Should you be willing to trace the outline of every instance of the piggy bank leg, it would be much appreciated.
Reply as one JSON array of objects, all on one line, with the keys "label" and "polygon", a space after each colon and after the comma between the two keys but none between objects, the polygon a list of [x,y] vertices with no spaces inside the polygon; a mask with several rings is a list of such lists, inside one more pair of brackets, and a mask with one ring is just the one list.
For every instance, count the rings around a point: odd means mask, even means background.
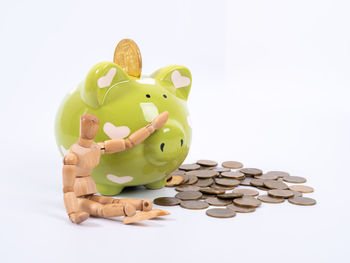
[{"label": "piggy bank leg", "polygon": [[97,188],[99,193],[101,193],[103,195],[110,196],[114,196],[119,194],[123,190],[124,186],[120,185],[114,185],[102,184],[96,183]]},{"label": "piggy bank leg", "polygon": [[142,200],[138,199],[117,199],[110,197],[104,196],[94,195],[89,198],[89,199],[93,201],[98,202],[102,204],[121,204],[121,205],[125,204],[129,204],[134,206],[136,210],[143,211],[148,211],[152,210],[152,203],[150,199],[146,199]]},{"label": "piggy bank leg", "polygon": [[161,180],[148,184],[145,185],[146,188],[151,189],[159,189],[164,187],[166,183],[166,177],[162,178]]}]

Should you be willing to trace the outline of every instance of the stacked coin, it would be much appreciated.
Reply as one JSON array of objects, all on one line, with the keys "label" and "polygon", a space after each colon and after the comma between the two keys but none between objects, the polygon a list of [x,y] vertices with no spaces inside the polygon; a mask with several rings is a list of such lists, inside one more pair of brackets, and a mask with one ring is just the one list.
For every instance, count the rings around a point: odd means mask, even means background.
[{"label": "stacked coin", "polygon": [[[261,202],[270,203],[283,203],[287,198],[290,204],[308,206],[316,204],[316,200],[308,197],[304,197],[303,194],[314,192],[313,187],[302,185],[301,184],[306,182],[305,178],[297,176],[291,176],[289,173],[281,171],[271,171],[264,173],[261,169],[253,168],[243,168],[243,163],[236,161],[226,161],[222,163],[222,167],[218,167],[218,162],[210,160],[199,160],[193,164],[183,164],[175,171],[166,178],[167,182],[166,187],[174,187],[178,193],[173,197],[161,197],[154,199],[154,203],[161,206],[173,206],[180,205],[180,207],[188,209],[206,209],[210,206],[220,207],[206,210],[206,214],[211,217],[224,218],[234,217],[238,213],[245,213],[254,212],[261,204]],[[267,193],[262,195],[254,187]],[[296,185],[288,185],[288,183],[293,183]]]}]

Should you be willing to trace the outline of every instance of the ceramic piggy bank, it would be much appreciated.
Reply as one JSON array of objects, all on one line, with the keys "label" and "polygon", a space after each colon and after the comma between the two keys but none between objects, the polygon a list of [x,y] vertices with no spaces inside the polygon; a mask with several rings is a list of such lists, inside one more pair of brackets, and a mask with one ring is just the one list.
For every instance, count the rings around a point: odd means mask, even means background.
[{"label": "ceramic piggy bank", "polygon": [[165,111],[169,111],[169,118],[165,125],[140,144],[130,149],[118,153],[102,156],[100,163],[94,170],[92,175],[97,185],[98,191],[105,195],[115,195],[121,192],[124,187],[142,185],[152,189],[164,187],[166,181],[165,177],[177,168],[184,160],[188,152],[191,139],[191,131],[187,101],[191,86],[191,72],[185,67],[176,65],[162,68],[149,77],[142,77],[138,78],[130,76],[123,69],[113,62],[104,62],[96,65],[92,68],[80,85],[64,99],[57,113],[55,126],[57,143],[62,154],[74,143],[78,140],[80,116],[86,113],[90,113],[96,115],[100,121],[100,126],[95,141],[100,142],[112,139],[124,138],[140,128],[148,124],[159,114]]}]

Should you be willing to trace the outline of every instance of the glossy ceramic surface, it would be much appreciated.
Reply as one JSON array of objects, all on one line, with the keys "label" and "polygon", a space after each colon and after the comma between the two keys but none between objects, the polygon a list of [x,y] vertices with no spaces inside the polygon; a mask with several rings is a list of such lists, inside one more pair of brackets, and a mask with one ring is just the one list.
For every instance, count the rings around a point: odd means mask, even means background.
[{"label": "glossy ceramic surface", "polygon": [[100,119],[100,127],[95,142],[112,139],[125,138],[135,131],[151,122],[158,114],[164,111],[169,111],[169,118],[165,126],[153,134],[141,144],[123,152],[103,155],[99,166],[95,168],[92,175],[101,194],[110,195],[116,195],[125,187],[129,186],[144,185],[149,188],[159,188],[164,186],[166,176],[178,167],[186,157],[191,141],[191,130],[188,111],[186,102],[191,88],[191,72],[183,66],[171,66],[163,68],[149,77],[134,78],[129,76],[118,66],[111,62],[104,62],[96,65],[92,68],[83,82],[64,99],[57,113],[55,127],[57,143],[62,154],[78,139],[79,131],[79,122],[80,116],[86,113],[92,113]]}]

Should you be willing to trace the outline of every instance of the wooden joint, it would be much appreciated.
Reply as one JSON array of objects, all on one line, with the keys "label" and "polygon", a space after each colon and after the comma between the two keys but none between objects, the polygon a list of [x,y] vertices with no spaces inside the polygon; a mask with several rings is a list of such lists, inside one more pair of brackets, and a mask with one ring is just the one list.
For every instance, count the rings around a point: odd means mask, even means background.
[{"label": "wooden joint", "polygon": [[93,142],[93,140],[87,139],[85,139],[81,137],[79,137],[78,144],[83,147],[88,148],[90,147]]},{"label": "wooden joint", "polygon": [[63,161],[64,165],[76,165],[78,163],[78,159],[76,155],[72,153],[69,153],[65,155]]},{"label": "wooden joint", "polygon": [[100,148],[101,154],[105,154],[105,143],[101,142],[100,142],[98,143],[97,143]]},{"label": "wooden joint", "polygon": [[63,187],[63,193],[74,192],[74,188],[73,187],[65,186],[67,187]]},{"label": "wooden joint", "polygon": [[132,148],[134,146],[129,138],[128,137],[125,141],[126,150],[127,149]]},{"label": "wooden joint", "polygon": [[118,199],[113,199],[112,202],[114,204],[116,204],[120,203],[120,200]]},{"label": "wooden joint", "polygon": [[151,135],[155,130],[155,129],[152,124],[150,124],[148,125],[144,128],[148,129],[146,130],[150,132]]}]

